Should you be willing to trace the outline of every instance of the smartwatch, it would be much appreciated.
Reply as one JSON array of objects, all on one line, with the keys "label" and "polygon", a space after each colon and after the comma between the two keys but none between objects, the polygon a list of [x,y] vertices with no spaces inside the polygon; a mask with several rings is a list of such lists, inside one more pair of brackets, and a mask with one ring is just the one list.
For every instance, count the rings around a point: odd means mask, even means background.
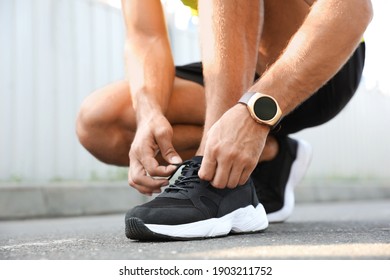
[{"label": "smartwatch", "polygon": [[275,127],[279,122],[281,120],[282,114],[281,110],[276,100],[271,96],[258,92],[246,92],[241,98],[238,102],[246,105],[253,119],[258,123],[267,125],[271,127],[271,129]]}]

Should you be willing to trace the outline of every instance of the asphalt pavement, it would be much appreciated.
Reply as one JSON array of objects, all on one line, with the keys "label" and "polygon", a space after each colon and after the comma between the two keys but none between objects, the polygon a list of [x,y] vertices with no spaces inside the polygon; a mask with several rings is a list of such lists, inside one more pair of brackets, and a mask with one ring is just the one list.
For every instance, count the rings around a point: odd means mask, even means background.
[{"label": "asphalt pavement", "polygon": [[272,224],[262,233],[243,235],[232,235],[228,237],[193,241],[169,242],[141,242],[128,240],[124,233],[124,214],[43,219],[0,221],[0,260],[22,260],[43,259],[66,260],[121,260],[125,259],[142,260],[165,259],[196,259],[200,260],[209,259],[344,259],[390,259],[390,200],[382,200],[306,203],[296,205],[295,211],[287,222],[276,224]]}]

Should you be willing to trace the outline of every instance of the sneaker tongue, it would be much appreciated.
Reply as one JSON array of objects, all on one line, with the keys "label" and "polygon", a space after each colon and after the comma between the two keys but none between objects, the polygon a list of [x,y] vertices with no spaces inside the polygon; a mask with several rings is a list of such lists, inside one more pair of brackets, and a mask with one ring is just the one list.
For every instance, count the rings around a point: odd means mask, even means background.
[{"label": "sneaker tongue", "polygon": [[196,166],[199,166],[201,164],[203,156],[196,156],[192,158],[191,159],[188,165],[185,166],[182,171],[181,175],[185,177],[197,176],[199,168]]},{"label": "sneaker tongue", "polygon": [[202,162],[203,156],[195,156],[190,160],[196,163],[200,163],[199,164]]},{"label": "sneaker tongue", "polygon": [[[185,190],[181,188],[192,187],[198,185],[199,185],[200,181],[198,175],[198,171],[203,157],[201,156],[196,156],[185,162],[182,166],[179,177],[176,180],[170,187],[166,189],[166,192],[171,192],[177,195],[183,190]],[[183,196],[186,197],[188,196]]]}]

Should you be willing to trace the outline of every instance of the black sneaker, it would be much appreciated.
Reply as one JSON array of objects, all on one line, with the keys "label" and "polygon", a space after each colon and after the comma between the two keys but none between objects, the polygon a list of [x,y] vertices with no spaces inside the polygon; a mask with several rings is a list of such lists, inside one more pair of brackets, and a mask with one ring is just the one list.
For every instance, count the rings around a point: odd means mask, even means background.
[{"label": "black sneaker", "polygon": [[156,240],[190,240],[224,236],[230,233],[248,233],[261,231],[268,227],[268,222],[264,208],[258,201],[253,183],[250,179],[245,185],[239,186],[234,189],[216,189],[209,182],[201,180],[198,176],[198,172],[203,157],[196,157],[182,163],[181,174],[177,180],[154,199],[127,212],[125,219],[126,229],[126,236],[130,239],[147,241]]},{"label": "black sneaker", "polygon": [[295,186],[298,184],[305,174],[310,162],[311,156],[311,148],[309,144],[302,140],[297,140],[287,137],[278,137],[279,151],[274,160],[259,163],[251,175],[251,177],[255,185],[257,195],[260,202],[265,208],[269,222],[271,223],[284,221],[292,214],[295,202],[294,191]]}]

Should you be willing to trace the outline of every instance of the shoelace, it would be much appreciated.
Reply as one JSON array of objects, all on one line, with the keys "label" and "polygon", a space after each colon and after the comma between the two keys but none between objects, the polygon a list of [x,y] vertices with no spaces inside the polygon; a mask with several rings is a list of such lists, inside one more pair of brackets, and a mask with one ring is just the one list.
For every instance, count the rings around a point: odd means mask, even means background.
[{"label": "shoelace", "polygon": [[188,160],[178,165],[176,170],[173,174],[169,179],[173,177],[173,176],[177,171],[180,167],[184,166],[181,172],[181,175],[175,180],[176,181],[164,190],[168,192],[171,191],[189,191],[186,189],[190,188],[194,188],[194,184],[198,184],[200,183],[200,179],[198,176],[198,171],[200,167],[200,163],[195,162],[191,160]]}]

